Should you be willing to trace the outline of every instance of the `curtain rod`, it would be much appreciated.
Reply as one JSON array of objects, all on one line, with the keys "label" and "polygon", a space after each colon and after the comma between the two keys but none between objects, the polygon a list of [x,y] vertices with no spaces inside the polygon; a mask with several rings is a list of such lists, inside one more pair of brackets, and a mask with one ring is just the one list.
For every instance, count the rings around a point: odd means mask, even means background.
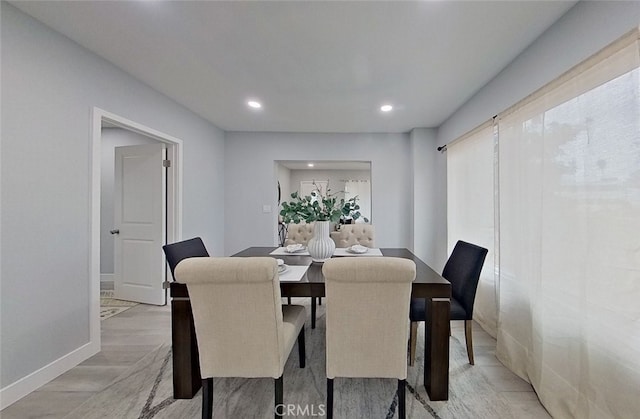
[{"label": "curtain rod", "polygon": [[463,135],[455,139],[451,142],[442,146],[437,147],[437,151],[441,151],[439,152],[443,153],[446,151],[448,146],[457,142],[465,139],[479,130],[484,128],[486,124],[491,123],[493,123],[498,116],[499,115],[494,115],[492,118],[475,128]]},{"label": "curtain rod", "polygon": [[[570,79],[592,67],[605,57],[608,57],[628,47],[634,43],[640,41],[640,27],[635,27],[617,40],[606,46],[586,59],[575,65],[554,79],[501,112],[499,114],[501,118],[530,103],[545,94],[551,89],[566,83]],[[481,125],[449,143],[442,146],[437,147],[438,151],[443,152],[447,151],[447,146],[464,139],[483,127],[484,124]],[[494,122],[499,116],[494,114],[493,118],[484,123]]]}]

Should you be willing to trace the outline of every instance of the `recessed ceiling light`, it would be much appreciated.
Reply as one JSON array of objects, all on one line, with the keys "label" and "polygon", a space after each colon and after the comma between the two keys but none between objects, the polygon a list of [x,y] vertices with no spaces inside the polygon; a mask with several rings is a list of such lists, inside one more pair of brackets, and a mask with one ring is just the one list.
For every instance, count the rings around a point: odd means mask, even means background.
[{"label": "recessed ceiling light", "polygon": [[251,100],[247,102],[248,106],[255,109],[259,109],[262,107],[261,103],[253,100]]},{"label": "recessed ceiling light", "polygon": [[383,112],[390,112],[393,108],[393,106],[388,104],[386,105],[381,106],[380,110]]},{"label": "recessed ceiling light", "polygon": [[307,166],[310,167],[314,167],[314,164],[312,163],[308,163]]}]

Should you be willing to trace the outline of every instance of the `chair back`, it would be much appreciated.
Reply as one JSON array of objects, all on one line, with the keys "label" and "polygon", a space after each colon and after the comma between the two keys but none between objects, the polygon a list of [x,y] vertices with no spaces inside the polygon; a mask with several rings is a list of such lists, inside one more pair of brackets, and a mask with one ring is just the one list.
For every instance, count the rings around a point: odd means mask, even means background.
[{"label": "chair back", "polygon": [[268,257],[222,257],[218,258],[190,258],[180,263],[176,269],[176,280],[187,285],[190,297],[196,333],[202,377],[268,377],[277,378],[282,375],[288,353],[285,354],[280,286],[276,259]]},{"label": "chair back", "polygon": [[203,242],[199,236],[194,238],[162,246],[168,264],[175,282],[175,268],[179,262],[186,258],[197,257],[208,257],[209,255]]},{"label": "chair back", "polygon": [[297,224],[293,223],[289,223],[287,230],[287,237],[284,244],[286,246],[294,244],[298,244],[307,245],[309,240],[313,237],[314,231],[314,223],[301,223]]},{"label": "chair back", "polygon": [[331,379],[335,377],[362,377],[406,379],[407,371],[407,347],[409,323],[409,306],[412,283],[416,274],[415,262],[407,259],[387,257],[346,257],[327,260],[322,269],[325,278],[326,300],[326,363],[327,377]]},{"label": "chair back", "polygon": [[359,244],[371,248],[375,248],[375,230],[372,224],[357,223],[355,224],[343,224],[338,232],[332,232],[331,236],[335,243],[337,248],[344,248]]},{"label": "chair back", "polygon": [[462,241],[458,241],[445,265],[442,276],[446,279],[451,282],[452,290],[452,295],[461,305],[464,309],[469,320],[472,318],[475,296],[481,272],[488,250],[476,245]]}]

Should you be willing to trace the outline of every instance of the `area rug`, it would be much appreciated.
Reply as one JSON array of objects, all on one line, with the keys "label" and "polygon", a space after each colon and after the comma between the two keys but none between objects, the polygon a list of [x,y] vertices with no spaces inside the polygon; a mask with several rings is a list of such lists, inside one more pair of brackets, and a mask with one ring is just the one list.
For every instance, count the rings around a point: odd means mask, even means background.
[{"label": "area rug", "polygon": [[[175,400],[172,396],[172,355],[170,346],[162,345],[150,353],[101,392],[97,393],[69,414],[67,419],[115,418],[162,419],[201,418],[201,391],[191,400]],[[444,419],[449,418],[509,418],[520,417],[487,381],[480,368],[470,366],[467,362],[464,342],[452,337],[451,342],[450,381],[450,400],[446,402],[431,402],[422,383],[423,366],[422,351],[423,339],[418,340],[418,355],[415,366],[408,369],[406,404],[408,418]],[[323,417],[325,412],[326,385],[324,340],[325,336],[324,306],[318,306],[317,329],[306,329],[307,366],[303,369],[299,368],[297,351],[295,347],[284,369],[284,403],[291,412],[284,417]],[[334,386],[334,417],[339,418],[393,418],[397,413],[397,381],[392,379],[336,379]],[[274,383],[272,379],[214,378],[214,418],[273,418]],[[418,337],[423,336],[422,324]]]},{"label": "area rug", "polygon": [[113,298],[113,290],[103,290],[99,293],[101,294],[100,303],[100,319],[103,320],[112,317],[125,311],[132,307],[138,305],[138,303],[134,302],[116,299]]}]

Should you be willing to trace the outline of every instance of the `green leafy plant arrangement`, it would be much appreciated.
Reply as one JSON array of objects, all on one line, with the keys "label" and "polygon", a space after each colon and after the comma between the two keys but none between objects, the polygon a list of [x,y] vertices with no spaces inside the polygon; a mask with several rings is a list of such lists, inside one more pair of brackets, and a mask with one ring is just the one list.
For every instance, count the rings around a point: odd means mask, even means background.
[{"label": "green leafy plant arrangement", "polygon": [[[292,223],[323,221],[337,222],[342,218],[351,217],[354,221],[362,216],[359,211],[360,207],[357,203],[357,196],[351,198],[347,200],[343,198],[337,199],[337,193],[332,193],[328,187],[325,194],[314,182],[313,185],[317,187],[317,192],[313,191],[309,196],[300,196],[297,191],[291,194],[292,202],[283,202],[280,213],[285,223]],[[365,221],[369,220],[363,217]]]}]

